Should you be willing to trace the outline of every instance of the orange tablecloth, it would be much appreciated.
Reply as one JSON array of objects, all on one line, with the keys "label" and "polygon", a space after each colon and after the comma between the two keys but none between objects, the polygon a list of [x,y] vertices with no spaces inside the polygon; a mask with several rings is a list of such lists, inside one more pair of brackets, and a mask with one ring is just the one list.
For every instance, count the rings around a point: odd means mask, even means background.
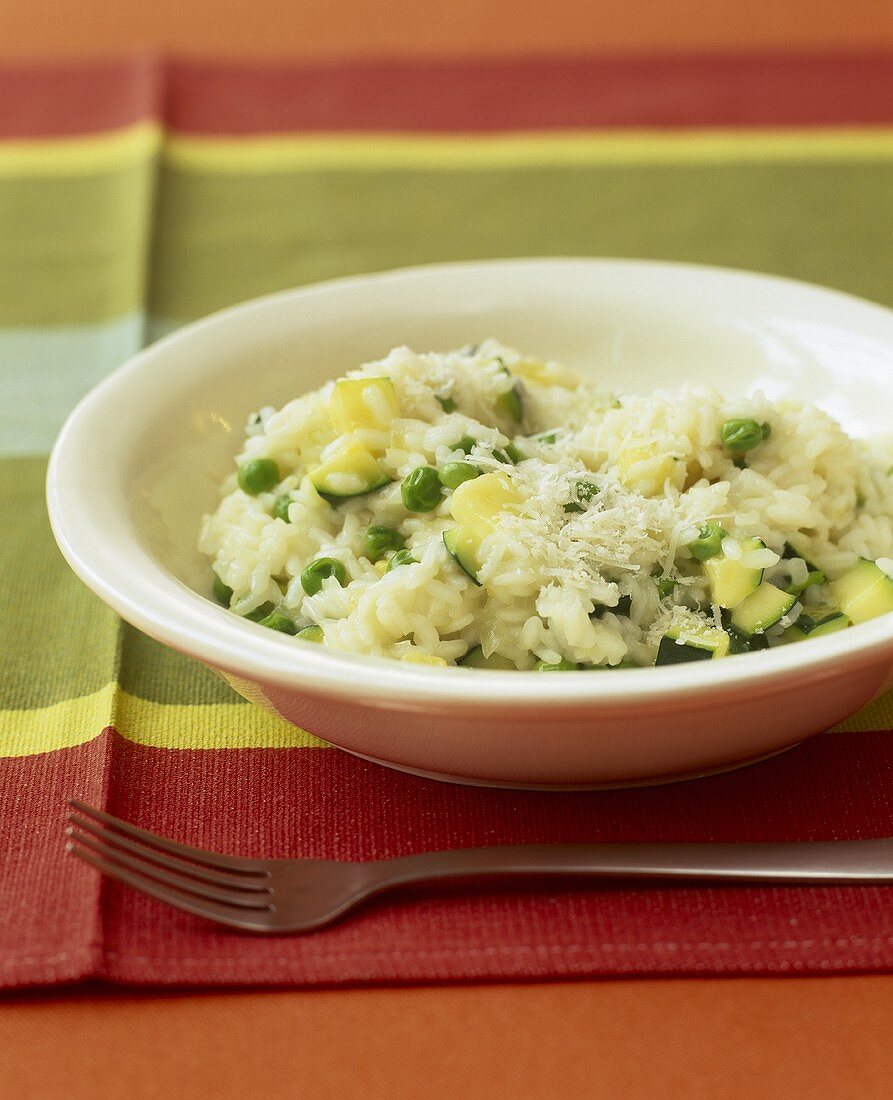
[{"label": "orange tablecloth", "polygon": [[184,1099],[270,1096],[396,1098],[423,1096],[483,1097],[678,1097],[729,1100],[736,1097],[857,1097],[863,1100],[888,1096],[893,1064],[890,1034],[893,977],[828,978],[812,979],[641,981],[337,991],[143,995],[113,991],[7,1000],[0,1008],[0,1093],[8,1100],[86,1100],[165,1096]]}]

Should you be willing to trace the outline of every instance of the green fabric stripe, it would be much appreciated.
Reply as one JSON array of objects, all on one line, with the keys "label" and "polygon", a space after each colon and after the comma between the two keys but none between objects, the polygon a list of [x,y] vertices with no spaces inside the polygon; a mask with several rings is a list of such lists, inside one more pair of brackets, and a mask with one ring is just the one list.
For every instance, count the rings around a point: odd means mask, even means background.
[{"label": "green fabric stripe", "polygon": [[39,458],[8,458],[0,461],[0,509],[7,519],[0,545],[0,648],[0,707],[6,710],[42,707],[70,698],[93,693],[117,678],[127,692],[161,703],[241,702],[233,692],[206,667],[164,648],[124,624],[77,579],[60,554],[51,535],[44,502],[45,459]]},{"label": "green fabric stripe", "polygon": [[137,312],[143,305],[155,163],[145,162],[102,174],[65,177],[0,179],[0,327],[91,324]]},{"label": "green fabric stripe", "polygon": [[128,693],[157,703],[170,704],[201,704],[224,703],[242,704],[243,700],[220,678],[208,668],[156,642],[129,625],[123,624],[121,656],[118,678],[120,687]]},{"label": "green fabric stripe", "polygon": [[77,580],[58,551],[51,535],[44,500],[45,459],[23,458],[0,461],[0,507],[6,520],[0,546],[0,650],[5,658],[0,664],[0,702],[4,709],[37,707],[96,690],[113,679],[117,665],[117,618]]},{"label": "green fabric stripe", "polygon": [[144,331],[143,314],[132,314],[127,317],[97,325],[55,328],[31,328],[0,331],[0,363],[4,400],[0,406],[0,454],[38,454],[48,451],[68,412],[91,387],[141,347]]},{"label": "green fabric stripe", "polygon": [[420,262],[528,254],[611,255],[696,261],[756,269],[820,282],[886,302],[893,301],[893,266],[890,240],[893,170],[888,163],[826,163],[636,166],[444,171],[310,170],[283,174],[233,176],[185,172],[168,165],[163,170],[150,296],[151,312],[158,319],[189,319],[247,297],[323,278]]}]

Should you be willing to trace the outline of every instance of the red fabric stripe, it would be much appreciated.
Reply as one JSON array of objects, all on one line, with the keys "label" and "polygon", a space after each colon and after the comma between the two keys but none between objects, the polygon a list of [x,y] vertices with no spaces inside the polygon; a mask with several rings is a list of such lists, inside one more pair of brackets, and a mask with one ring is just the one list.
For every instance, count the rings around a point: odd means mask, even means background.
[{"label": "red fabric stripe", "polygon": [[480,131],[564,128],[870,125],[893,121],[893,54],[839,55],[804,55],[561,59],[362,62],[295,66],[177,62],[169,73],[168,121],[172,128],[185,133],[230,135],[300,131]]},{"label": "red fabric stripe", "polygon": [[90,62],[48,62],[0,66],[0,139],[31,139],[78,136],[117,129],[158,115],[160,102],[160,70],[156,63],[146,58]]},{"label": "red fabric stripe", "polygon": [[501,130],[648,127],[871,125],[893,122],[893,54],[868,54],[695,57],[362,62],[323,64],[277,64],[176,61],[165,66],[146,58],[112,61],[29,64],[0,66],[0,139],[50,138],[102,132],[162,114],[170,127],[184,133],[230,135],[285,132],[368,131],[484,132]]},{"label": "red fabric stripe", "polygon": [[141,747],[107,732],[89,746],[0,764],[0,795],[6,828],[0,840],[0,909],[22,919],[0,923],[0,951],[6,986],[59,979],[60,953],[79,960],[80,969],[61,973],[64,978],[88,973],[118,981],[154,984],[316,984],[643,974],[763,974],[893,970],[893,887],[721,888],[608,885],[595,889],[555,882],[544,886],[475,884],[408,893],[371,904],[354,916],[317,934],[267,939],[231,934],[108,882],[100,908],[95,878],[63,853],[64,797],[73,793],[96,803],[104,798],[100,774],[111,756],[107,804],[114,813],[186,842],[242,854],[367,860],[435,848],[503,843],[604,840],[740,840],[854,838],[893,834],[889,779],[893,765],[893,741],[887,732],[822,736],[772,761],[723,776],[665,788],[601,793],[551,794],[454,787],[409,777],[325,749],[173,751]]},{"label": "red fabric stripe", "polygon": [[67,799],[75,796],[97,806],[106,803],[110,773],[112,738],[108,730],[87,744],[29,757],[0,759],[0,914],[0,987],[17,987],[73,981],[95,975],[102,965],[101,942],[102,933],[101,902],[104,887],[90,869],[65,855]]}]

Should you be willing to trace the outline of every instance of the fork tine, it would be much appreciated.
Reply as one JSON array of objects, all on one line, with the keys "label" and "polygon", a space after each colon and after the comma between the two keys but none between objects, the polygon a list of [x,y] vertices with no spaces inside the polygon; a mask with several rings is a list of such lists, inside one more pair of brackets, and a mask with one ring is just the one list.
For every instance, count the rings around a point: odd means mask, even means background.
[{"label": "fork tine", "polygon": [[269,893],[250,892],[224,889],[208,884],[179,873],[169,871],[144,859],[137,859],[114,847],[85,835],[72,834],[72,841],[111,861],[120,864],[149,878],[208,900],[215,900],[246,909],[269,909],[271,900]]},{"label": "fork tine", "polygon": [[206,867],[219,868],[235,873],[258,875],[266,875],[267,872],[262,861],[241,857],[224,855],[204,849],[188,846],[135,826],[130,823],[89,805],[76,799],[70,799],[67,804],[85,816],[108,826],[131,837],[141,840],[153,847],[190,860]]},{"label": "fork tine", "polygon": [[108,845],[117,849],[129,851],[142,859],[167,868],[197,880],[221,887],[228,886],[244,891],[263,892],[268,890],[269,872],[262,878],[219,870],[210,870],[180,859],[171,857],[156,849],[75,814],[68,814],[68,820],[71,825],[104,841]]},{"label": "fork tine", "polygon": [[260,915],[268,910],[238,909],[228,905],[201,898],[172,889],[93,854],[76,843],[71,843],[68,849],[74,856],[89,864],[107,876],[131,887],[142,893],[186,912],[232,927],[257,931],[274,931],[269,921],[260,919]]}]

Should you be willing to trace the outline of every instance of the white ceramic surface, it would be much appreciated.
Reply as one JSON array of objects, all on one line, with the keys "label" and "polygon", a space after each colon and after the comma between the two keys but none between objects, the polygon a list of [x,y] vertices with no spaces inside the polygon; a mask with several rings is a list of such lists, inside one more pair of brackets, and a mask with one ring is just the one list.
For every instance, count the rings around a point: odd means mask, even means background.
[{"label": "white ceramic surface", "polygon": [[48,479],[49,512],[60,547],[79,577],[123,617],[151,636],[222,671],[239,692],[346,750],[425,774],[498,784],[589,785],[650,781],[722,768],[780,750],[845,718],[893,681],[893,615],[806,644],[714,662],[581,676],[573,673],[534,674],[436,668],[342,655],[291,639],[235,617],[211,602],[208,564],[194,550],[200,519],[216,502],[216,488],[238,450],[247,413],[261,405],[280,403],[402,343],[420,350],[443,350],[492,335],[532,353],[565,361],[620,389],[642,392],[687,381],[715,385],[730,395],[760,387],[773,399],[789,394],[817,401],[857,436],[889,436],[893,409],[893,312],[848,296],[786,280],[703,267],[613,260],[527,260],[436,266],[332,282],[252,301],[189,326],[138,355],[95,389],[74,411],[54,448]]}]

